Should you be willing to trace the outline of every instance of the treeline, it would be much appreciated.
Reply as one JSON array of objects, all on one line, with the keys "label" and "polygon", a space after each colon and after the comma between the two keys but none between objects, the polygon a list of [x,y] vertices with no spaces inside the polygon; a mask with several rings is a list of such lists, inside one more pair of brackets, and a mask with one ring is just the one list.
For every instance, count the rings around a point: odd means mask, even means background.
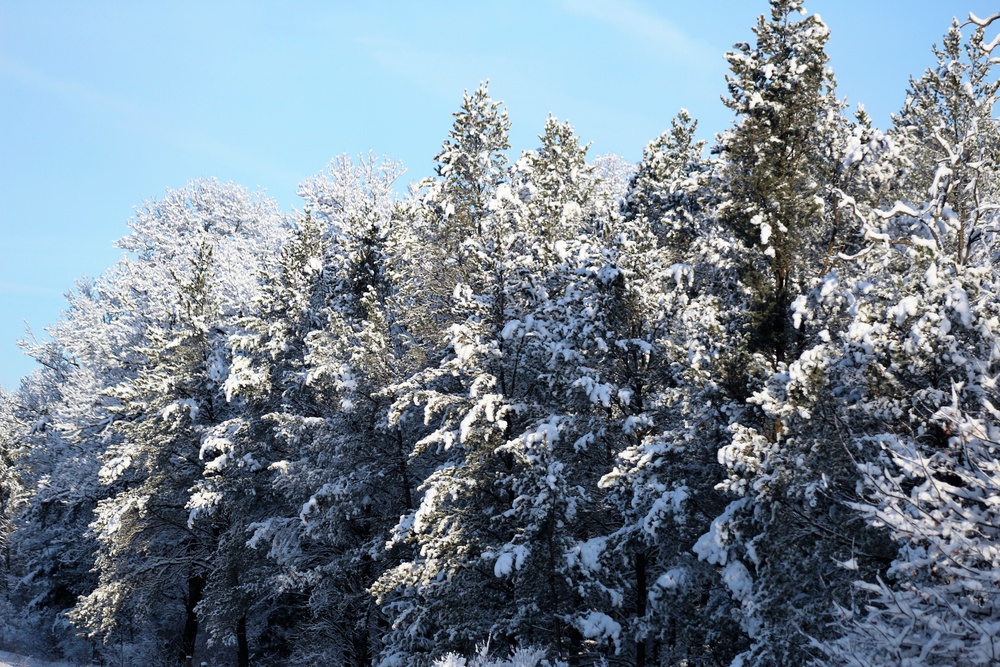
[{"label": "treeline", "polygon": [[283,215],[273,202],[232,185],[201,180],[140,208],[120,244],[126,255],[101,278],[79,283],[47,340],[25,346],[41,366],[13,394],[0,396],[0,565],[3,569],[0,636],[9,648],[104,664],[414,665],[515,660],[524,665],[1000,665],[1000,256],[1000,147],[991,19],[953,23],[886,133],[874,127],[862,109],[848,117],[824,50],[829,30],[797,0],[773,0],[746,42],[727,55],[733,125],[708,148],[683,110],[635,168],[611,156],[592,161],[570,125],[549,118],[537,148],[509,162],[508,116],[483,86],[465,96],[437,161],[437,176],[398,196],[399,165],[386,160],[341,158],[301,186],[304,214]]}]

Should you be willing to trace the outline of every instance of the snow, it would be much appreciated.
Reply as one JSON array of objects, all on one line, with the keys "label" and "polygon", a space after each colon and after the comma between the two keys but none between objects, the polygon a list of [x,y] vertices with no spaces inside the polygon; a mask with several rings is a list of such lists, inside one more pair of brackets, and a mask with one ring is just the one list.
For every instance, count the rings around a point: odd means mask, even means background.
[{"label": "snow", "polygon": [[947,304],[953,308],[965,327],[970,327],[972,323],[972,314],[967,293],[961,287],[957,287],[950,293]]},{"label": "snow", "polygon": [[893,307],[889,312],[889,316],[894,318],[897,325],[902,325],[907,316],[916,316],[919,311],[919,301],[917,297],[912,295],[902,298],[897,306]]},{"label": "snow", "polygon": [[529,551],[527,547],[523,545],[518,545],[508,550],[504,550],[497,556],[494,567],[494,575],[498,578],[510,577],[513,572],[521,569],[527,556],[529,555]]},{"label": "snow", "polygon": [[504,340],[508,340],[514,337],[515,334],[518,330],[521,325],[520,321],[515,319],[507,323],[501,332],[501,336]]},{"label": "snow", "polygon": [[607,538],[603,537],[597,537],[586,541],[576,546],[566,554],[568,564],[572,567],[578,564],[582,570],[593,572],[600,572],[600,557],[607,545]]},{"label": "snow", "polygon": [[578,619],[577,624],[579,629],[585,637],[593,639],[601,639],[610,638],[617,644],[622,629],[620,624],[615,621],[608,615],[597,611],[592,611],[588,614]]},{"label": "snow", "polygon": [[677,590],[684,586],[689,576],[688,568],[678,567],[669,570],[661,575],[655,582],[655,586],[664,590]]},{"label": "snow", "polygon": [[500,554],[497,558],[494,567],[494,573],[497,578],[508,577],[513,572],[513,564],[514,558],[513,554],[509,552],[505,552]]},{"label": "snow", "polygon": [[761,223],[760,228],[760,236],[761,244],[766,245],[768,244],[770,237],[772,233],[772,227],[767,223]]},{"label": "snow", "polygon": [[835,561],[838,566],[851,571],[857,571],[859,568],[856,558],[852,557],[846,561]]},{"label": "snow", "polygon": [[808,316],[807,299],[804,295],[800,295],[795,299],[791,305],[791,309],[793,314],[793,324],[794,328],[799,329],[802,323],[804,314]]},{"label": "snow", "polygon": [[728,559],[728,551],[730,534],[728,524],[733,518],[748,502],[748,498],[741,498],[730,503],[721,515],[712,521],[710,530],[699,538],[693,549],[700,559],[713,564],[725,565]]},{"label": "snow", "polygon": [[0,651],[0,667],[71,667],[71,664],[66,662],[49,662],[4,651]]},{"label": "snow", "polygon": [[736,600],[742,600],[747,599],[752,590],[752,578],[746,567],[739,560],[733,560],[724,569],[722,575],[723,580]]}]

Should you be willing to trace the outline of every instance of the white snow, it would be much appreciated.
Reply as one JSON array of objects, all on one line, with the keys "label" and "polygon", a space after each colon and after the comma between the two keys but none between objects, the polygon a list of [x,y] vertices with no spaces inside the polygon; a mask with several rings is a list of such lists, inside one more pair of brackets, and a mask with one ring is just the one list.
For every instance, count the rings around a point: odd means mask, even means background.
[{"label": "white snow", "polygon": [[772,233],[772,227],[767,223],[761,223],[760,228],[760,237],[762,245],[767,245],[769,241],[770,237]]},{"label": "white snow", "polygon": [[0,667],[71,667],[70,663],[62,662],[49,662],[4,651],[0,651]]},{"label": "white snow", "polygon": [[521,569],[526,558],[529,554],[528,548],[523,545],[518,545],[510,549],[507,548],[498,555],[494,566],[494,573],[497,578],[509,577],[513,572]]},{"label": "white snow", "polygon": [[742,601],[748,597],[752,590],[752,578],[746,567],[739,560],[733,560],[725,567],[722,577],[724,582],[730,590],[734,599]]},{"label": "white snow", "polygon": [[512,338],[518,330],[521,325],[521,321],[516,319],[512,320],[506,324],[501,333],[501,337],[506,340],[508,340]]},{"label": "white snow", "polygon": [[600,557],[606,547],[607,538],[603,537],[596,537],[577,545],[565,555],[570,568],[578,564],[582,570],[593,572],[599,572],[601,567],[600,564]]},{"label": "white snow", "polygon": [[[664,590],[676,590],[681,588],[686,582],[689,574],[687,568],[677,567],[669,570],[661,575],[655,583],[655,586]],[[654,594],[650,592],[650,597]]]},{"label": "white snow", "polygon": [[902,325],[907,316],[914,316],[918,314],[919,299],[913,295],[902,298],[897,306],[893,307],[889,312],[889,317],[894,317],[897,325]]},{"label": "white snow", "polygon": [[577,620],[578,627],[585,637],[595,639],[611,638],[617,645],[618,638],[621,632],[621,625],[615,621],[608,615],[597,611],[591,611],[587,615],[582,617]]}]

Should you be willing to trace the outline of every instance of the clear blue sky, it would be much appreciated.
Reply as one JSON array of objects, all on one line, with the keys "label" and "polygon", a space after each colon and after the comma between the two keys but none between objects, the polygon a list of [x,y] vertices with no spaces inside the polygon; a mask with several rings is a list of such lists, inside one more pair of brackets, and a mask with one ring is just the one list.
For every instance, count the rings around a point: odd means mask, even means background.
[{"label": "clear blue sky", "polygon": [[[356,1],[298,2],[0,0],[0,384],[11,390],[33,365],[15,346],[27,322],[38,333],[58,319],[66,292],[81,275],[99,276],[120,255],[112,243],[123,235],[134,207],[196,177],[211,176],[267,191],[286,211],[297,205],[296,183],[322,170],[335,154],[375,151],[403,161],[412,179],[428,175],[465,89],[489,78],[492,96],[505,101],[513,123],[514,151],[533,148],[549,112],[571,121],[594,155],[612,152],[636,162],[645,144],[664,130],[681,106],[698,118],[704,139],[725,128],[731,117],[718,98],[725,91],[723,54],[734,42],[752,39],[751,25],[768,7],[766,0],[545,0],[493,2]],[[997,8],[988,0],[813,0],[805,5],[822,16],[833,32],[828,49],[842,96],[864,104],[881,127],[901,105],[909,77],[932,65],[931,44],[940,40],[952,16],[987,15]]]}]

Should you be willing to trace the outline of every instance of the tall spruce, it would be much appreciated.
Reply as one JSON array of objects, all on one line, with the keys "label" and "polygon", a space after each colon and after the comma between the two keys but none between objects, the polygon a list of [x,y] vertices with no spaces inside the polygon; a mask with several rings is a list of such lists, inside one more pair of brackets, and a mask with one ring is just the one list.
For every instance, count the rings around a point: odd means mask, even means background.
[{"label": "tall spruce", "polygon": [[840,105],[834,96],[835,83],[824,48],[830,32],[817,15],[798,16],[805,12],[802,0],[772,0],[769,19],[762,15],[754,28],[755,44],[741,43],[726,56],[732,74],[727,76],[729,95],[723,102],[736,114],[735,127],[721,135],[717,149],[722,159],[723,196],[717,212],[720,220],[742,246],[741,278],[749,295],[749,348],[779,362],[788,357],[795,336],[788,307],[822,263],[831,230],[825,221],[822,188],[834,157],[829,144],[834,137],[831,125],[838,122]]},{"label": "tall spruce", "polygon": [[843,500],[816,491],[828,477],[850,488],[855,473],[848,456],[838,456],[827,435],[834,422],[810,419],[807,408],[793,415],[805,417],[797,423],[767,401],[769,388],[802,374],[822,374],[815,347],[831,334],[821,326],[802,326],[792,307],[813,289],[822,290],[837,282],[836,274],[828,274],[842,250],[857,246],[856,219],[839,211],[838,179],[849,137],[824,49],[830,32],[816,15],[808,15],[799,0],[772,0],[769,20],[762,15],[755,26],[756,45],[740,44],[727,56],[731,70],[727,105],[737,113],[736,125],[720,139],[722,190],[717,216],[731,235],[730,258],[742,293],[743,331],[730,329],[735,364],[729,365],[723,379],[730,390],[727,412],[731,441],[718,451],[728,478],[721,486],[736,497],[694,547],[701,558],[720,567],[721,580],[741,607],[741,623],[751,646],[740,658],[747,665],[800,664],[811,658],[809,635],[826,634],[834,601],[850,594],[850,580],[836,575],[835,555],[847,560],[834,517]]}]

